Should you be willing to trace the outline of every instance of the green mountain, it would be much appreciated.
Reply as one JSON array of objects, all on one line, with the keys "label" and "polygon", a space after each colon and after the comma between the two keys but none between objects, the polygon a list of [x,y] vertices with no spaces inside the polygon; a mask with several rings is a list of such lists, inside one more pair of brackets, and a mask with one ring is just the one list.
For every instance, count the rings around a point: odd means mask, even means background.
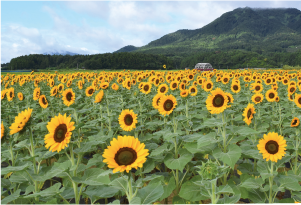
[{"label": "green mountain", "polygon": [[140,47],[131,47],[127,46],[117,51],[120,52],[139,52],[153,54],[161,54],[170,57],[174,60],[180,60],[184,57],[190,56],[198,52],[213,51],[217,52],[230,50],[253,51],[260,54],[270,52],[286,52],[290,48],[294,48],[301,45],[301,11],[293,8],[269,9],[255,9],[247,7],[245,8],[238,8],[232,11],[226,13],[207,25],[201,28],[193,30],[184,29],[165,35],[159,39],[155,40],[144,46]]}]

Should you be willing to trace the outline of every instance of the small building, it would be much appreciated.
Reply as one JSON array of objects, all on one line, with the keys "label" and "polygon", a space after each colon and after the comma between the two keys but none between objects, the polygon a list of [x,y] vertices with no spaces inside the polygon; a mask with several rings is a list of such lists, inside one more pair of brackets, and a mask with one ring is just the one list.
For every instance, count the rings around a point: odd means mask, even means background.
[{"label": "small building", "polygon": [[213,68],[211,64],[209,63],[198,63],[195,65],[195,69],[203,71],[209,71],[213,70]]}]

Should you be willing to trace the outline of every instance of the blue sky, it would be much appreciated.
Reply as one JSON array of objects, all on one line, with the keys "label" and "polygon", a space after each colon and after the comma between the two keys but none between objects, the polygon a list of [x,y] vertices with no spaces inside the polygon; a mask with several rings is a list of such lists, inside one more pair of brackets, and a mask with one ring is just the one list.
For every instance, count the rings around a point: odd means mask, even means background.
[{"label": "blue sky", "polygon": [[203,27],[222,15],[239,7],[264,8],[296,8],[301,10],[301,1],[189,1],[84,1],[1,1],[1,63],[7,63],[13,58],[23,55],[34,54],[41,54],[47,52],[60,52],[67,51],[82,54],[91,54],[113,52],[127,45],[142,46],[161,37],[166,34],[174,32],[180,29],[195,29]]}]

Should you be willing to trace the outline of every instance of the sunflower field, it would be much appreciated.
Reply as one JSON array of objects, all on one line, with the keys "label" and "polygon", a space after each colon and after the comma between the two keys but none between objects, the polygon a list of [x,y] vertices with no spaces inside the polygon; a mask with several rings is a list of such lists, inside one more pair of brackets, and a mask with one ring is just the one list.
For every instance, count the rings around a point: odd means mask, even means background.
[{"label": "sunflower field", "polygon": [[301,203],[301,124],[301,71],[293,70],[274,70],[218,70],[201,72],[196,70],[164,71],[154,71],[80,72],[66,74],[34,73],[18,75],[8,74],[1,76],[1,204],[7,204],[144,204],[195,204],[210,203],[214,204],[257,203]]}]

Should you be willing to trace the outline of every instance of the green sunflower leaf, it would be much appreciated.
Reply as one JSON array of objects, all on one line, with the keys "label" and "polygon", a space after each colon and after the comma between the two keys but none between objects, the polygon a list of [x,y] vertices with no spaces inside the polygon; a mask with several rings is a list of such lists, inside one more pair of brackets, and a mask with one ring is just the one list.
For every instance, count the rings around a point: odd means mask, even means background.
[{"label": "green sunflower leaf", "polygon": [[190,162],[193,157],[193,155],[185,149],[181,149],[179,153],[180,155],[180,157],[176,159],[175,159],[173,154],[170,153],[165,157],[164,162],[166,166],[170,169],[179,169],[182,173],[185,166],[188,162]]},{"label": "green sunflower leaf", "polygon": [[233,170],[236,162],[237,162],[241,155],[241,148],[235,144],[230,144],[228,148],[229,150],[229,151],[225,153],[219,148],[214,149],[213,152],[213,156],[218,159],[219,159],[223,162],[230,166]]}]

